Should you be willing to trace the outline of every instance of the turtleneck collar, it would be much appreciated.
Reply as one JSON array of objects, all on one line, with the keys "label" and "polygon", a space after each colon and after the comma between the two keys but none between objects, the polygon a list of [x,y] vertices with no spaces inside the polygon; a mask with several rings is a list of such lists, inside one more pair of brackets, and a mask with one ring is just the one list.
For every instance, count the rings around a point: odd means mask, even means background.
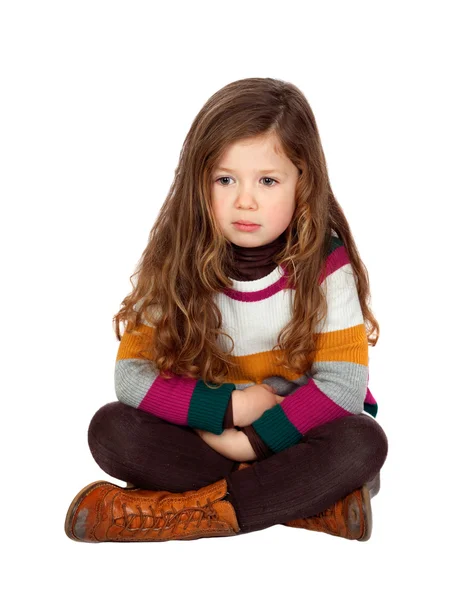
[{"label": "turtleneck collar", "polygon": [[262,246],[256,247],[243,247],[230,242],[229,243],[233,253],[233,263],[232,268],[227,276],[238,281],[249,281],[259,279],[269,274],[278,266],[274,259],[275,255],[279,253],[286,243],[286,232],[283,232],[280,236],[271,242]]}]

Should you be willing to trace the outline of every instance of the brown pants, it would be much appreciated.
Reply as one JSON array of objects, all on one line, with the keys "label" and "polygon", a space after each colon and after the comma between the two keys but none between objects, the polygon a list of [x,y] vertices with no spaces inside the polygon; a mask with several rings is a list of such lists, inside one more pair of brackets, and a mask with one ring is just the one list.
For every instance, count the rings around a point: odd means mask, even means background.
[{"label": "brown pants", "polygon": [[195,490],[225,478],[242,533],[259,530],[294,519],[312,516],[322,511],[364,484],[372,481],[373,495],[378,492],[380,485],[379,474],[388,453],[388,441],[385,433],[376,420],[366,414],[350,415],[311,429],[297,444],[256,463],[248,468],[236,471],[238,463],[223,456],[206,444],[192,428],[172,424],[153,415],[116,401],[102,406],[93,417],[89,425],[88,440],[91,453],[99,466],[111,476],[144,489],[180,492]]}]

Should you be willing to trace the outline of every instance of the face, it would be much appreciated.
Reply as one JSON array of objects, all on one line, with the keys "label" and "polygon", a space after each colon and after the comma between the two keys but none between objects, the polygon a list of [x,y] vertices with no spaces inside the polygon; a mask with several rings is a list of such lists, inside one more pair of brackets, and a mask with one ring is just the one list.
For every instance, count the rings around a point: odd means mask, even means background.
[{"label": "face", "polygon": [[[279,140],[274,134],[267,137],[259,137],[242,140],[230,145],[217,164],[214,171],[211,186],[213,209],[219,226],[227,239],[237,245],[245,247],[255,247],[264,245],[274,240],[287,229],[295,210],[295,190],[299,172],[295,165],[281,151]],[[245,231],[239,229],[233,224],[239,220],[248,221],[260,225],[256,229]]]}]

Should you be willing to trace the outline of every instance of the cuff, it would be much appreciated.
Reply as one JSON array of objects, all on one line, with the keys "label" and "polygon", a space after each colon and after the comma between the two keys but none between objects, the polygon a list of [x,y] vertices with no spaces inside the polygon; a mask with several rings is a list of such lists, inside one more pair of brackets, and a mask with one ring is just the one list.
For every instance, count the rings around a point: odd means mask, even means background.
[{"label": "cuff", "polygon": [[263,441],[275,454],[298,443],[303,437],[301,433],[291,422],[287,417],[279,403],[277,405],[265,411],[261,417],[252,423],[252,426]]},{"label": "cuff", "polygon": [[193,391],[188,416],[188,425],[191,427],[211,432],[220,435],[223,431],[223,422],[227,407],[233,391],[236,387],[235,384],[229,383],[223,384],[217,389],[212,389],[207,386],[203,380],[199,380],[196,385]]}]

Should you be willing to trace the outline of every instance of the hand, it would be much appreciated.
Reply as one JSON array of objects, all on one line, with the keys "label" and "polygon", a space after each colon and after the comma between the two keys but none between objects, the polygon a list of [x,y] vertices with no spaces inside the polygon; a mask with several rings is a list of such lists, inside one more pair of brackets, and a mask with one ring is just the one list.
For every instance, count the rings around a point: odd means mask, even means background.
[{"label": "hand", "polygon": [[[244,458],[247,454],[251,455],[254,451],[247,437],[244,433],[233,428],[225,430],[219,435],[207,431],[194,428],[194,431],[213,449],[220,454],[231,460],[240,462],[246,460],[255,460],[248,458]],[[245,442],[247,439],[247,445]]]},{"label": "hand", "polygon": [[233,417],[235,425],[241,427],[249,425],[262,416],[265,411],[284,401],[284,397],[275,394],[274,388],[268,384],[252,385],[244,390],[235,390],[232,392],[233,406]]}]

